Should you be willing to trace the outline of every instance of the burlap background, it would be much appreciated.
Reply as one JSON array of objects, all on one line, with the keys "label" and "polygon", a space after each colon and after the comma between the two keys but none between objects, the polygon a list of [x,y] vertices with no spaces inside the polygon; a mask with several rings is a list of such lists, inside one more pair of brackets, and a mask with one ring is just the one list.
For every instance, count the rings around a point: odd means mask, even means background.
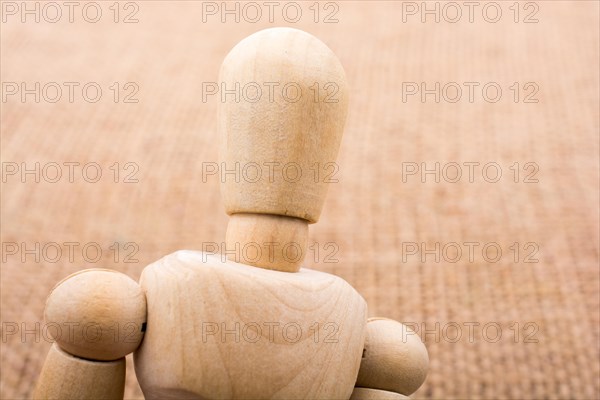
[{"label": "burlap background", "polygon": [[[422,24],[420,14],[402,19],[402,2],[338,2],[337,23],[321,22],[334,8],[321,3],[318,24],[310,2],[300,2],[303,13],[298,24],[284,21],[281,2],[270,24],[265,6],[261,23],[221,21],[218,15],[202,21],[203,2],[136,1],[138,23],[115,23],[111,2],[100,3],[103,13],[100,23],[85,22],[79,5],[70,24],[65,6],[60,23],[3,14],[1,82],[60,83],[65,91],[57,104],[42,98],[10,96],[2,102],[2,157],[4,173],[13,163],[30,168],[63,162],[99,163],[103,176],[96,184],[84,181],[79,165],[70,184],[66,165],[59,183],[50,183],[51,170],[36,183],[34,175],[5,175],[2,190],[2,339],[0,397],[9,399],[29,397],[50,344],[35,324],[41,322],[45,296],[58,280],[86,266],[118,269],[137,279],[146,264],[178,249],[200,249],[203,242],[223,241],[227,218],[221,208],[218,178],[201,179],[202,163],[217,161],[216,96],[202,102],[202,82],[216,82],[219,65],[230,48],[246,35],[268,26],[296,26],[317,35],[337,53],[346,70],[351,89],[350,112],[339,158],[339,183],[332,184],[320,223],[311,226],[311,237],[321,250],[316,263],[312,254],[306,266],[341,275],[367,299],[371,314],[417,324],[430,352],[431,373],[415,398],[599,398],[598,154],[599,108],[599,6],[595,1],[521,3],[517,24],[511,2],[500,2],[502,16],[497,24],[485,21],[480,3],[469,23],[468,8],[462,4],[462,18],[454,24],[443,20],[456,14],[449,8],[437,24],[431,15]],[[412,96],[403,102],[402,82],[459,83],[464,93],[457,102]],[[458,263],[401,254],[409,242],[423,243],[430,249],[456,241],[464,251]],[[455,175],[450,168],[437,184],[433,175],[402,175],[408,162],[446,165],[454,161],[464,167],[460,183],[446,182]],[[98,103],[88,103],[80,93],[86,82],[97,82],[104,91]],[[491,161],[502,167],[502,178],[494,184],[483,179],[480,166]],[[503,90],[499,102],[487,102],[480,93],[486,82],[497,82]],[[95,242],[103,247],[102,259],[87,263],[81,253],[82,245]],[[497,243],[504,252],[499,262],[486,261],[480,252],[485,243]],[[54,263],[54,251],[27,255],[24,250],[59,242],[64,254]],[[127,398],[142,397],[132,368],[128,369]],[[126,82],[138,84],[137,103],[123,103]],[[527,82],[538,84],[537,103],[524,103]],[[137,183],[124,183],[127,162],[138,165]],[[525,183],[527,161],[538,165],[537,183]],[[328,241],[340,246],[332,264],[324,261]],[[133,263],[125,263],[129,241],[139,246]],[[481,162],[471,184],[465,162]],[[64,82],[80,83],[70,104]],[[466,82],[479,82],[473,102],[469,102]],[[110,86],[117,81],[121,87],[119,102],[115,104]],[[463,242],[479,242],[472,261]],[[121,2],[119,20],[136,9]],[[65,242],[80,243],[70,261]],[[535,8],[538,23],[522,23]],[[536,263],[523,262],[537,245]],[[119,183],[114,183],[114,162],[120,163]],[[515,103],[513,82],[520,86],[520,98]],[[15,256],[7,246],[15,242],[21,249]],[[496,323],[502,328],[502,337],[494,342]],[[520,171],[516,184],[513,165],[517,161]],[[478,322],[470,341],[468,326]],[[19,334],[7,335],[17,323]],[[512,244],[519,243],[517,262]],[[457,324],[463,336],[455,339]],[[109,249],[117,241],[120,252]]]}]

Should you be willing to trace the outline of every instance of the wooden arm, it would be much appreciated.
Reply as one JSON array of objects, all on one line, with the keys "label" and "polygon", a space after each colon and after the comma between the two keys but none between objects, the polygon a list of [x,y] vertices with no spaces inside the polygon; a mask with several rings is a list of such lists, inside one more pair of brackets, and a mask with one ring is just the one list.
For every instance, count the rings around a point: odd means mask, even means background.
[{"label": "wooden arm", "polygon": [[367,328],[363,355],[356,384],[351,400],[369,400],[373,399],[388,400],[397,400],[406,398],[417,390],[426,379],[429,362],[427,350],[417,334],[406,326],[394,320],[383,318],[370,318],[367,323]]},{"label": "wooden arm", "polygon": [[114,361],[95,361],[78,358],[67,353],[54,343],[49,352],[41,372],[33,398],[38,399],[123,399],[125,380],[125,357]]},{"label": "wooden arm", "polygon": [[119,272],[103,269],[90,269],[78,272],[61,281],[51,292],[46,302],[45,321],[58,329],[49,329],[55,342],[50,350],[43,367],[33,397],[35,399],[122,399],[124,394],[125,374],[125,356],[139,347],[146,327],[146,298],[140,286],[134,280]]}]

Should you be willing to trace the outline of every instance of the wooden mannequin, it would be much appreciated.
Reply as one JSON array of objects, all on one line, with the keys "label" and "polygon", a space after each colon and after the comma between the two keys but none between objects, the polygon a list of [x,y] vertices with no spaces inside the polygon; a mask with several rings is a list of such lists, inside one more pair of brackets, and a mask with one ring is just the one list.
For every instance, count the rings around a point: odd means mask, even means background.
[{"label": "wooden mannequin", "polygon": [[[367,326],[365,301],[351,286],[339,277],[301,267],[308,243],[308,224],[318,221],[327,190],[327,181],[315,178],[314,169],[335,161],[342,135],[348,103],[347,85],[343,68],[331,50],[316,38],[297,29],[275,28],[258,32],[241,41],[226,57],[220,73],[221,88],[231,89],[268,85],[276,90],[257,99],[256,93],[226,96],[219,109],[220,150],[221,166],[235,172],[236,164],[266,167],[260,180],[232,176],[222,182],[222,194],[230,219],[226,235],[226,258],[195,251],[178,251],[144,268],[139,284],[145,295],[142,323],[145,331],[140,347],[120,346],[110,356],[101,345],[78,352],[96,360],[110,360],[133,350],[137,377],[146,399],[218,399],[326,399],[371,398],[377,388],[391,395],[403,385],[383,386],[367,372],[376,369],[378,352],[370,356],[365,379],[355,391],[366,334],[375,337]],[[46,316],[55,315],[47,310],[67,310],[62,318],[82,318],[87,307],[113,311],[111,298],[88,297],[68,285],[75,276],[64,281],[49,297]],[[57,376],[42,372],[36,396],[46,399],[60,383]],[[140,321],[141,309],[139,305],[132,309],[116,311],[115,321]],[[56,364],[53,347],[45,365],[44,372]],[[79,398],[94,398],[95,394],[82,387],[77,393]],[[278,168],[293,165],[293,176]],[[74,344],[63,345],[57,341],[62,348],[77,348]],[[68,292],[74,290],[78,295],[69,299]],[[70,311],[69,304],[77,304],[75,311]]]}]

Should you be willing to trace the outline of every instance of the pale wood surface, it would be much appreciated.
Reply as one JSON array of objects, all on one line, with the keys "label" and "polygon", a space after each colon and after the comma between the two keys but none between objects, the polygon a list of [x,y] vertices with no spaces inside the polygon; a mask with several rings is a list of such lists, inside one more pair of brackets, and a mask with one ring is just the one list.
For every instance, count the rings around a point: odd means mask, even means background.
[{"label": "pale wood surface", "polygon": [[75,357],[61,350],[55,343],[50,349],[41,372],[33,397],[35,400],[58,399],[105,400],[115,400],[123,398],[125,382],[126,364],[124,358],[113,361],[92,361]]},{"label": "pale wood surface", "polygon": [[[259,166],[263,177],[255,183],[251,169],[250,178],[234,180],[231,176],[222,183],[223,197],[227,213],[261,213],[292,216],[314,222],[318,221],[329,185],[325,178],[314,174],[336,162],[346,118],[349,94],[344,70],[337,57],[321,40],[305,32],[289,28],[276,28],[262,31],[245,38],[230,51],[223,62],[218,81],[230,90],[238,85],[243,88],[250,84],[260,86],[263,95],[255,102],[252,92],[236,100],[232,95],[219,99],[219,110],[220,160],[228,170],[233,170],[237,162],[242,170],[251,164]],[[266,84],[277,84],[277,90],[272,95]]]},{"label": "pale wood surface", "polygon": [[226,239],[226,248],[229,253],[227,258],[236,262],[268,269],[290,272],[295,272],[299,270],[307,254],[309,238],[308,233],[308,222],[302,219],[275,215],[238,213],[231,215],[227,226]]},{"label": "pale wood surface", "polygon": [[319,399],[349,398],[355,383],[363,348],[366,319],[366,303],[353,289],[339,277],[304,268],[296,273],[274,271],[239,264],[199,252],[178,251],[145,268],[140,282],[147,296],[148,310],[148,325],[142,345],[134,354],[136,373],[146,399],[177,398],[185,395],[203,398],[278,399],[308,398]]},{"label": "pale wood surface", "polygon": [[410,398],[398,393],[369,388],[355,387],[355,388],[349,400],[403,400]]},{"label": "pale wood surface", "polygon": [[423,383],[427,376],[429,364],[427,349],[417,334],[409,328],[396,321],[384,318],[370,318],[367,324],[364,350],[356,385],[360,387],[384,390],[408,396],[414,393]]},{"label": "pale wood surface", "polygon": [[48,331],[64,351],[79,357],[94,360],[117,360],[134,351],[139,345],[143,337],[146,319],[146,303],[144,294],[137,282],[126,275],[113,270],[103,269],[88,269],[72,274],[58,283],[48,296],[44,312],[46,324],[50,327]]}]

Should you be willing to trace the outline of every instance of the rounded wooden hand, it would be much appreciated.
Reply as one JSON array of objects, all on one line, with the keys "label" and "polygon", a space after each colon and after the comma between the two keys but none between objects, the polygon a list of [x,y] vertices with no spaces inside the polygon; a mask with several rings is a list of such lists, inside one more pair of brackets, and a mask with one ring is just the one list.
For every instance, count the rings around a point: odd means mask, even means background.
[{"label": "rounded wooden hand", "polygon": [[351,400],[386,400],[403,399],[412,394],[422,385],[426,378],[429,364],[427,349],[416,333],[406,326],[394,320],[383,318],[370,318],[367,323],[367,329],[363,354],[355,389],[352,395]]},{"label": "rounded wooden hand", "polygon": [[55,342],[49,352],[34,393],[34,399],[110,399],[123,397],[125,377],[125,356],[137,349],[143,338],[146,322],[146,300],[141,288],[134,280],[119,272],[106,269],[88,269],[72,274],[57,284],[47,298],[45,310],[45,322],[49,332]]}]

